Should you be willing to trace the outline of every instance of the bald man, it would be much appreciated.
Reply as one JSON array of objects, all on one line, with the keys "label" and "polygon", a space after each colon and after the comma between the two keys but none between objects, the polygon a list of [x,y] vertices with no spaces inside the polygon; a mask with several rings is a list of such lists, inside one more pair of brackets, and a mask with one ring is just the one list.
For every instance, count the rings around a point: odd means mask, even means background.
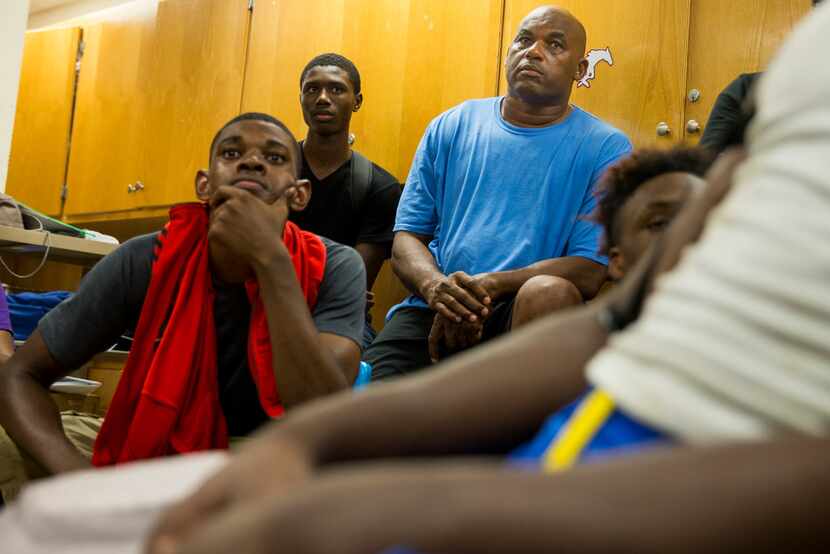
[{"label": "bald man", "polygon": [[591,299],[605,280],[607,259],[598,253],[599,228],[587,216],[594,210],[594,185],[607,167],[632,149],[628,139],[620,132],[569,102],[574,81],[581,79],[587,70],[585,29],[568,11],[544,5],[524,17],[510,46],[505,65],[508,88],[507,96],[468,101],[438,116],[429,124],[415,156],[397,214],[392,259],[394,270],[412,294],[388,313],[386,326],[363,357],[374,366],[373,380],[410,373],[442,358],[506,332],[540,316]]}]

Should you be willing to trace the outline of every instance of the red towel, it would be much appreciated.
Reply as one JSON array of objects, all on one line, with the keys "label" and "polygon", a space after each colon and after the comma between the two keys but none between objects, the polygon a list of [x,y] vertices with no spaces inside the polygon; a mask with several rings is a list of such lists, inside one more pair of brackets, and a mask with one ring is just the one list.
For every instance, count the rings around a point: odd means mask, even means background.
[{"label": "red towel", "polygon": [[[160,235],[150,281],[129,357],[113,400],[95,444],[93,464],[99,466],[188,452],[228,448],[227,430],[219,399],[212,285],[208,249],[208,210],[205,204],[188,203],[170,209],[170,220]],[[252,308],[249,332],[249,365],[264,409],[269,416],[276,417],[283,413],[271,363],[271,352],[266,315],[255,279],[245,282]],[[310,310],[314,309],[326,262],[326,247],[317,236],[301,230],[288,221],[282,237],[292,259],[301,288]]]}]

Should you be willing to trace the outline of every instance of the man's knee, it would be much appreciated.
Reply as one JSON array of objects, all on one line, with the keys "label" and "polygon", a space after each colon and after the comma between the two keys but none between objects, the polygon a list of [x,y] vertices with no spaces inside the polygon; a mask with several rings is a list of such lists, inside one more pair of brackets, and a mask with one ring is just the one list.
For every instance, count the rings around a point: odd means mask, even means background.
[{"label": "man's knee", "polygon": [[574,284],[569,280],[559,277],[543,275],[533,277],[524,283],[517,293],[514,308],[513,327],[554,311],[581,304],[583,300],[582,295]]}]

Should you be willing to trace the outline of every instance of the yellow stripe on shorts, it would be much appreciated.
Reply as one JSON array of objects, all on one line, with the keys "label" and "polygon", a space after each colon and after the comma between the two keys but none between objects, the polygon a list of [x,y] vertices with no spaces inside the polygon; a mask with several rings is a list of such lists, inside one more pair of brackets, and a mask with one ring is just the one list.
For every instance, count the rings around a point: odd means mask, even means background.
[{"label": "yellow stripe on shorts", "polygon": [[583,450],[595,435],[614,409],[614,401],[608,394],[600,390],[594,390],[583,400],[554,439],[544,454],[542,465],[544,472],[554,472],[563,470],[572,466],[578,459]]}]

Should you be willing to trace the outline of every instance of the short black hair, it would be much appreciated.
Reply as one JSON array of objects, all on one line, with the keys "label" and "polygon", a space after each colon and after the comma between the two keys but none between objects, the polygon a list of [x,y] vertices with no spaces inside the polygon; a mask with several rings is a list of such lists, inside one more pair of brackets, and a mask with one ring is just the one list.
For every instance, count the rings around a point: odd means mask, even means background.
[{"label": "short black hair", "polygon": [[684,172],[703,177],[715,158],[712,153],[702,148],[694,147],[676,147],[668,150],[648,149],[638,150],[614,164],[603,176],[597,191],[598,205],[594,218],[604,229],[604,251],[618,244],[620,239],[617,228],[617,222],[619,211],[628,199],[646,182],[663,174],[675,172]]},{"label": "short black hair", "polygon": [[338,67],[347,73],[353,87],[355,95],[359,94],[361,90],[361,81],[359,72],[353,62],[347,58],[339,54],[333,53],[325,53],[315,57],[306,65],[301,74],[300,79],[300,88],[308,72],[315,67],[324,66],[333,66]]},{"label": "short black hair", "polygon": [[235,117],[223,125],[215,135],[211,143],[209,156],[213,157],[214,149],[219,137],[224,130],[231,125],[241,121],[252,120],[262,121],[270,123],[282,129],[289,135],[291,144],[294,150],[294,163],[297,175],[299,175],[301,168],[301,157],[299,144],[291,131],[283,122],[271,115],[259,112],[246,112]]}]

